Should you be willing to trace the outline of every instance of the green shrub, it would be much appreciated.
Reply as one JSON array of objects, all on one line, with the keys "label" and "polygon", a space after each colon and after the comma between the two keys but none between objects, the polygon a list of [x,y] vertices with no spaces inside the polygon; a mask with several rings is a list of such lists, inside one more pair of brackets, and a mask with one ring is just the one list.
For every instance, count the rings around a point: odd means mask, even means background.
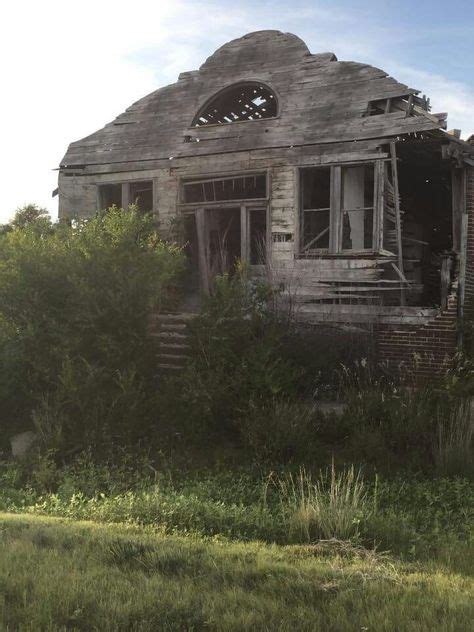
[{"label": "green shrub", "polygon": [[164,406],[169,411],[172,407],[166,400],[174,402],[176,394],[180,390],[179,416],[174,426],[186,435],[198,437],[207,441],[210,434],[228,440],[241,440],[242,423],[247,424],[251,419],[252,411],[278,398],[287,398],[296,392],[296,386],[300,372],[294,365],[282,358],[280,352],[283,333],[282,327],[269,307],[270,289],[264,284],[251,282],[247,277],[245,267],[240,267],[233,277],[226,275],[216,278],[214,293],[205,301],[201,314],[190,324],[191,360],[185,372],[176,383],[170,382],[170,394],[163,394]]},{"label": "green shrub", "polygon": [[307,459],[314,458],[318,443],[318,434],[320,419],[314,405],[310,403],[281,399],[275,399],[263,403],[259,406],[252,405],[245,416],[240,421],[241,438],[245,446],[251,449],[252,453],[257,461],[269,462],[283,464],[290,462],[303,462]]},{"label": "green shrub", "polygon": [[183,257],[178,248],[159,239],[151,216],[142,215],[133,207],[125,211],[113,207],[91,219],[53,224],[43,214],[25,213],[0,238],[0,384],[2,437],[31,427],[31,413],[45,445],[65,450],[82,448],[93,444],[102,445],[104,440],[122,442],[137,440],[155,421],[149,400],[155,390],[154,379],[155,349],[147,327],[150,310],[162,308],[166,303],[169,287],[183,267]]}]

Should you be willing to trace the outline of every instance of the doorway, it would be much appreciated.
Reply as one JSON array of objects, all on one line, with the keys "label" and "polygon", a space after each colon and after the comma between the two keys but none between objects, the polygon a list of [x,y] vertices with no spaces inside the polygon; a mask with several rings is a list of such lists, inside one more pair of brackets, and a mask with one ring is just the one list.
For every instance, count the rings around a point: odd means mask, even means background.
[{"label": "doorway", "polygon": [[236,266],[242,255],[241,212],[239,207],[234,208],[218,208],[206,209],[206,214],[208,261],[207,260],[208,274],[211,281],[217,275],[227,274],[232,275],[235,270]]},{"label": "doorway", "polygon": [[267,207],[254,207],[249,205],[227,206],[226,205],[195,209],[185,216],[185,238],[190,274],[194,281],[193,288],[199,280],[200,291],[211,294],[214,280],[217,275],[233,275],[239,261],[247,262],[253,270],[266,264],[267,228]]}]

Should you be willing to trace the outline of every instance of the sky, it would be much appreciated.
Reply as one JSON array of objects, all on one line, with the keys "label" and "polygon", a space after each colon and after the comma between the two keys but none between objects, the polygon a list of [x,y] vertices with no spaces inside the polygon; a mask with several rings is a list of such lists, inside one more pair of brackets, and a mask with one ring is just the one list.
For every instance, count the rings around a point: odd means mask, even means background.
[{"label": "sky", "polygon": [[69,144],[101,128],[135,101],[162,86],[176,81],[180,72],[197,69],[221,44],[255,30],[275,29],[296,34],[303,39],[313,53],[332,51],[341,60],[350,60],[375,65],[409,86],[430,96],[434,112],[449,112],[448,128],[461,128],[465,139],[474,132],[474,0],[364,0],[294,0],[288,1],[243,0],[233,3],[204,0],[133,0],[83,0],[76,2],[49,0],[3,0],[0,9],[0,67],[3,88],[0,100],[1,147],[0,156],[0,180],[3,186],[0,208],[0,223],[8,221],[18,207],[28,203],[36,203],[49,209],[54,218],[57,213],[57,199],[50,196],[57,185],[57,168]]}]

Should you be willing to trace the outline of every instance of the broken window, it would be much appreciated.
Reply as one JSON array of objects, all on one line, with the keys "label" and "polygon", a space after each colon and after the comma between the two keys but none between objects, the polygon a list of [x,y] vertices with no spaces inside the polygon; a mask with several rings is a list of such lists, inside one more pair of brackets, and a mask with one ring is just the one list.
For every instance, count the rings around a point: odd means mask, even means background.
[{"label": "broken window", "polygon": [[129,198],[131,204],[136,204],[140,211],[147,213],[153,211],[153,185],[152,181],[144,181],[140,182],[134,182],[130,184],[130,191]]},{"label": "broken window", "polygon": [[114,205],[120,208],[122,207],[122,184],[107,184],[99,186],[99,191],[100,209],[107,209]]},{"label": "broken window", "polygon": [[374,187],[374,165],[362,165],[364,166],[346,167],[342,169],[342,199],[341,204],[342,226],[342,250],[358,250],[371,249],[373,244]]},{"label": "broken window", "polygon": [[258,120],[275,117],[277,113],[277,104],[276,97],[269,88],[257,82],[251,82],[234,85],[222,91],[209,102],[205,106],[198,114],[191,125],[200,126],[231,123],[237,121]]},{"label": "broken window", "polygon": [[302,172],[302,240],[303,238],[302,250],[324,249],[327,250],[329,246],[330,220],[330,180],[331,170],[328,166],[327,168],[319,168],[307,169]]},{"label": "broken window", "polygon": [[267,196],[267,189],[266,174],[239,177],[231,177],[209,180],[189,181],[183,184],[183,203],[196,203],[239,200],[254,199],[265,199]]},{"label": "broken window", "polygon": [[338,166],[310,168],[301,171],[301,253],[319,252],[338,253],[349,250],[370,250],[374,248],[373,237],[374,215],[374,163],[344,167]]}]

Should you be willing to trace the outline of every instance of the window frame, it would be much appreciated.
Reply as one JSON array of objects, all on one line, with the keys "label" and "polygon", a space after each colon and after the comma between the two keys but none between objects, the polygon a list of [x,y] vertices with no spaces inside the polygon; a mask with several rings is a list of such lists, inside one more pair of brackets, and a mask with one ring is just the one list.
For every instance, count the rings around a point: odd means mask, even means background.
[{"label": "window frame", "polygon": [[[297,171],[298,229],[297,233],[298,239],[296,254],[297,258],[326,257],[349,257],[361,254],[378,254],[383,248],[383,186],[384,160],[371,160],[332,164],[310,165],[299,167]],[[372,165],[374,171],[372,248],[359,249],[342,249],[343,214],[342,201],[342,170],[346,167],[362,167],[366,165]],[[317,248],[303,251],[304,246],[303,237],[304,232],[303,183],[303,171],[317,168],[330,169],[330,197],[329,220],[329,248]]]},{"label": "window frame", "polygon": [[[179,206],[184,208],[216,206],[223,206],[228,205],[235,206],[244,203],[246,204],[253,203],[257,204],[262,203],[268,203],[270,194],[270,179],[268,170],[259,170],[259,171],[204,175],[188,176],[180,178],[178,195],[179,197]],[[234,200],[223,200],[192,202],[185,202],[185,194],[184,187],[189,184],[198,184],[215,181],[236,179],[255,176],[264,176],[265,180],[266,196],[258,198],[237,198]]]},{"label": "window frame", "polygon": [[[197,110],[189,127],[190,130],[203,129],[210,127],[219,127],[241,123],[250,123],[266,121],[267,122],[280,118],[280,96],[277,90],[269,86],[267,82],[252,78],[247,80],[238,81],[223,87],[215,93],[203,101]],[[252,119],[237,119],[233,121],[212,123],[207,123],[198,125],[197,122],[205,110],[209,108],[213,102],[219,98],[228,91],[239,86],[243,87],[250,84],[264,86],[275,100],[276,112],[275,116]]]},{"label": "window frame", "polygon": [[[249,172],[230,172],[207,174],[191,174],[181,177],[178,184],[178,210],[181,215],[193,214],[217,207],[228,208],[240,207],[241,221],[241,247],[242,259],[253,269],[263,268],[271,262],[271,214],[270,209],[271,187],[271,173],[269,169]],[[223,179],[228,179],[254,176],[265,176],[266,194],[264,198],[198,202],[184,202],[184,185],[194,182],[202,182]],[[266,219],[266,242],[265,246],[266,262],[261,264],[250,264],[250,211],[264,210]]]},{"label": "window frame", "polygon": [[134,203],[131,197],[131,191],[132,185],[147,182],[151,183],[152,199],[152,209],[145,212],[155,214],[157,195],[157,191],[156,178],[152,177],[145,178],[141,177],[131,179],[110,181],[111,180],[96,182],[97,194],[97,210],[103,210],[104,208],[102,201],[102,195],[101,188],[104,186],[114,185],[121,186],[121,193],[122,203],[121,207],[124,209],[128,209],[129,205]]}]

